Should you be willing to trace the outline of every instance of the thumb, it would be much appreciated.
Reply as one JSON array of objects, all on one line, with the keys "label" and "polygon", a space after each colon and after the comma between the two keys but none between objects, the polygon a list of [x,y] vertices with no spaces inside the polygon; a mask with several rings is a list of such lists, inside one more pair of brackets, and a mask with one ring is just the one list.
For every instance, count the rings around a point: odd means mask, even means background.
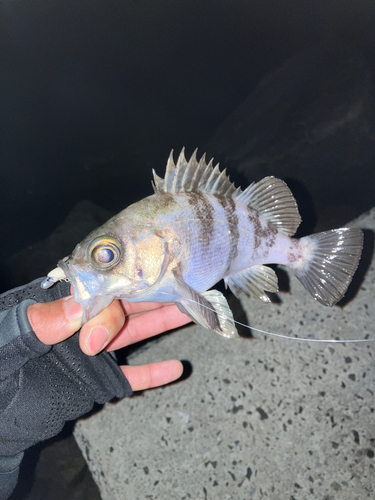
[{"label": "thumb", "polygon": [[28,319],[32,328],[39,340],[45,344],[50,345],[58,343],[68,338],[81,328],[82,324],[82,309],[81,305],[74,301],[73,295],[52,302],[44,303],[35,303],[28,307],[27,312]]}]

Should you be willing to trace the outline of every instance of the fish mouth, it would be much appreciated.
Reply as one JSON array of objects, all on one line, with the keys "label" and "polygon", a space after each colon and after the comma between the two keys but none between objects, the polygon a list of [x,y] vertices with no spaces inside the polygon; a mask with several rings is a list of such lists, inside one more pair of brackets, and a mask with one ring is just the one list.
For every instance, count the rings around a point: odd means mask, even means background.
[{"label": "fish mouth", "polygon": [[57,269],[64,275],[64,279],[69,282],[73,285],[75,298],[78,301],[90,299],[94,294],[95,296],[97,291],[96,283],[89,279],[89,273],[85,273],[76,268],[70,261],[70,256],[68,256],[58,262],[58,266]]},{"label": "fish mouth", "polygon": [[69,255],[58,262],[56,270],[60,269],[64,275],[65,276],[61,279],[68,279],[66,280],[72,281],[71,275],[68,263],[69,259]]},{"label": "fish mouth", "polygon": [[100,283],[96,280],[88,273],[79,269],[73,264],[69,262],[70,256],[68,256],[58,262],[57,267],[50,272],[46,278],[42,281],[40,285],[42,289],[47,289],[59,281],[66,281],[72,283],[74,291],[74,299],[81,304],[83,309],[82,320],[82,324],[86,323],[90,319],[95,316],[109,305],[115,297],[111,294],[102,294],[100,288]]},{"label": "fish mouth", "polygon": [[95,278],[91,272],[84,271],[69,261],[69,257],[68,257],[58,262],[58,269],[65,275],[65,279],[72,283],[74,291],[74,297],[75,301],[81,304],[83,309],[82,324],[84,324],[103,310],[116,298],[111,293],[102,293],[101,287],[102,283]]}]

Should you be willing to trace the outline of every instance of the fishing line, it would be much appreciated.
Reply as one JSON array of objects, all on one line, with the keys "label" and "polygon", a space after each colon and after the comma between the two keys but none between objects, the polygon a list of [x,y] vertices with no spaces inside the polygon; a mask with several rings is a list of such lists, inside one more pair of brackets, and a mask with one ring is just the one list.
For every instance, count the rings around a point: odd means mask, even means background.
[{"label": "fishing line", "polygon": [[[293,337],[281,334],[279,334],[259,329],[260,328],[250,327],[249,325],[245,324],[233,319],[234,323],[250,330],[253,330],[260,333],[279,338],[291,340],[300,341],[322,343],[355,343],[370,342],[375,341],[375,338],[365,339],[357,339],[355,340],[351,339],[347,340],[337,339],[314,339],[297,337]],[[220,318],[229,320],[231,319],[219,313],[213,308],[207,306],[192,299],[184,297],[184,299],[196,304],[209,310],[217,314]],[[173,295],[166,292],[159,292],[166,295]]]},{"label": "fishing line", "polygon": [[[254,327],[248,325],[233,319],[234,323],[245,328],[270,336],[278,338],[299,341],[321,343],[356,343],[371,342],[375,341],[375,338],[365,339],[351,339],[347,340],[337,339],[312,339],[308,338],[294,337],[286,335],[267,331]],[[184,297],[184,299],[207,309],[215,313],[218,317],[223,319],[230,320],[227,316],[219,313],[213,308],[207,306],[192,299]],[[175,297],[174,295],[166,292],[161,292],[159,293],[170,296]],[[59,281],[72,282],[67,278],[65,279]]]},{"label": "fishing line", "polygon": [[[347,340],[337,339],[312,339],[297,337],[292,337],[287,335],[274,333],[250,326],[233,319],[234,323],[238,325],[254,331],[274,337],[279,338],[291,340],[310,342],[329,343],[354,343],[371,342],[375,341],[375,338],[365,339],[351,339]],[[219,318],[226,319],[231,319],[217,312],[214,308],[210,308],[203,304],[197,302],[192,299],[184,297],[184,299],[197,304],[204,307],[209,310],[216,313]],[[175,221],[183,223],[196,221],[196,219],[186,219]],[[246,227],[240,227],[241,231],[250,232]],[[225,223],[227,221],[216,219],[215,218],[215,222]],[[256,238],[254,239],[259,239],[259,237],[255,234],[252,235]],[[165,292],[159,292],[168,295],[172,295]]]},{"label": "fishing line", "polygon": [[[238,325],[251,330],[274,337],[284,339],[299,341],[311,342],[320,343],[356,343],[371,342],[375,341],[375,338],[365,339],[351,339],[347,340],[337,339],[312,339],[308,338],[294,337],[286,335],[267,331],[254,327],[248,325],[233,319],[233,322]],[[227,316],[219,313],[213,308],[211,308],[190,298],[184,297],[184,299],[207,309],[215,313],[218,317],[223,319],[230,320]],[[175,296],[166,292],[161,292],[159,293],[173,297]],[[59,280],[62,281],[71,282],[70,278]]]},{"label": "fishing line", "polygon": [[[240,326],[257,332],[263,334],[277,338],[284,339],[307,342],[324,343],[353,343],[374,342],[375,338],[363,339],[351,339],[347,340],[337,339],[316,339],[296,337],[271,332],[254,327],[248,325],[233,319],[234,323]],[[184,299],[207,309],[215,313],[220,318],[231,321],[230,318],[216,311],[213,307],[211,308],[190,298],[184,297]],[[46,289],[53,285],[57,280],[53,278],[47,277],[41,284],[42,288]],[[194,218],[190,218],[188,219],[183,219],[174,221],[180,223],[193,222],[199,220]],[[175,298],[175,295],[165,292],[160,291],[159,293]],[[57,278],[58,281],[62,281],[71,282],[70,278]],[[224,223],[225,220],[215,219],[215,222]],[[240,227],[242,231],[251,232],[246,228]],[[258,238],[257,234],[253,234],[254,238]]]}]

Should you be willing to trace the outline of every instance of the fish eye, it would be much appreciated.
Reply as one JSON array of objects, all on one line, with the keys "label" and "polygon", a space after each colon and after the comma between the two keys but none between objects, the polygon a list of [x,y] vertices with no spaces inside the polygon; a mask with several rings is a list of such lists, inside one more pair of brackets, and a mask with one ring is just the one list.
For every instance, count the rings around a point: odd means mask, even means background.
[{"label": "fish eye", "polygon": [[121,246],[119,242],[114,238],[106,236],[102,236],[97,238],[89,245],[88,250],[88,256],[92,265],[96,268],[100,270],[109,269],[116,265],[120,259],[121,253]]},{"label": "fish eye", "polygon": [[95,256],[97,261],[104,264],[108,264],[112,262],[113,261],[115,257],[115,252],[111,249],[113,248],[106,247],[102,247],[96,252]]}]

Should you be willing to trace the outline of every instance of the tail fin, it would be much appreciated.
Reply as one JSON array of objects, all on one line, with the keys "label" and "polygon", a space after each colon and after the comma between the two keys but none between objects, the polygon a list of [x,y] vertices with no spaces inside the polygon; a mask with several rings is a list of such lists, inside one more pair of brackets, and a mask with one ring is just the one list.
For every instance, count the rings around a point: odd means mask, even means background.
[{"label": "tail fin", "polygon": [[308,236],[301,239],[301,243],[305,243],[310,252],[303,265],[296,268],[292,269],[295,275],[316,300],[325,305],[332,306],[338,302],[344,295],[357,268],[361,255],[363,243],[363,234],[361,230],[356,228],[340,228]]}]

